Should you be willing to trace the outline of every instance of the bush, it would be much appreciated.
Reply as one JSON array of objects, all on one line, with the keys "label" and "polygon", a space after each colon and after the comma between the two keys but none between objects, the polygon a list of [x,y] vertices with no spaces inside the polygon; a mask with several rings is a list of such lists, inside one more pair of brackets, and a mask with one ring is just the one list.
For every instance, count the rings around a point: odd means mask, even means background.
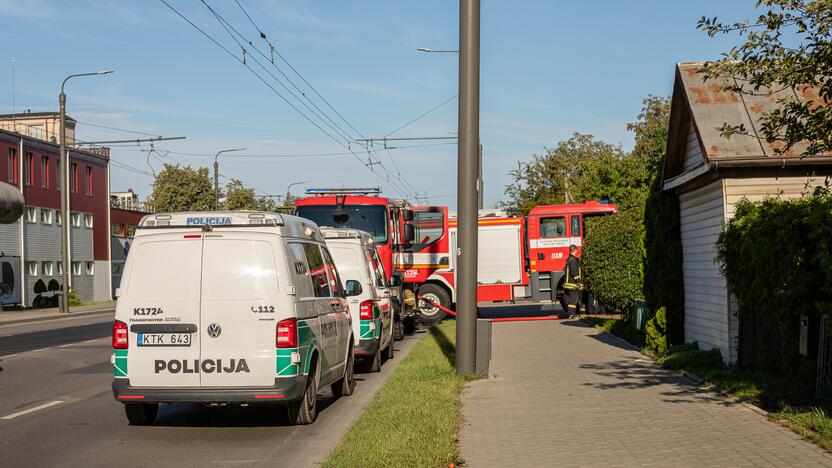
[{"label": "bush", "polygon": [[647,321],[645,328],[645,344],[647,349],[657,356],[664,356],[668,349],[668,340],[666,314],[666,309],[663,307],[658,310],[653,318]]},{"label": "bush", "polygon": [[735,217],[728,223],[717,244],[717,254],[729,287],[737,299],[740,319],[754,325],[741,344],[744,350],[753,350],[753,360],[743,356],[743,363],[752,364],[780,376],[802,376],[811,385],[813,363],[798,354],[799,318],[804,314],[810,317],[810,324],[832,309],[832,197],[823,194],[794,200],[771,199],[756,203],[744,201],[738,204]]},{"label": "bush", "polygon": [[645,255],[643,245],[644,237],[643,210],[636,208],[610,216],[587,219],[586,244],[582,254],[582,272],[586,286],[592,291],[600,302],[618,311],[628,312],[635,300],[642,297],[643,269]]},{"label": "bush", "polygon": [[68,305],[71,306],[78,306],[82,305],[82,301],[77,297],[77,295],[74,290],[70,289],[68,293]]},{"label": "bush", "polygon": [[661,177],[656,177],[651,186],[651,192],[645,208],[644,218],[646,259],[644,269],[644,283],[643,290],[645,301],[649,310],[654,311],[665,308],[665,323],[666,344],[682,344],[684,340],[684,289],[682,263],[683,259],[679,220],[678,197],[674,194],[665,193],[661,189]]}]

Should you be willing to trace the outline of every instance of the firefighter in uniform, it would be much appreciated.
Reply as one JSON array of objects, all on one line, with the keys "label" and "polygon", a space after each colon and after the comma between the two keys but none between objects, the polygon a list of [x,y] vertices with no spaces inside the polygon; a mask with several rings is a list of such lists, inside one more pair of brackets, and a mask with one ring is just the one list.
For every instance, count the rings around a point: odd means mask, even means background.
[{"label": "firefighter in uniform", "polygon": [[567,307],[567,312],[569,316],[577,315],[579,311],[579,305],[581,301],[581,291],[583,287],[582,283],[581,268],[581,261],[576,257],[577,249],[577,245],[571,245],[569,249],[569,254],[564,271],[564,280],[563,285]]}]

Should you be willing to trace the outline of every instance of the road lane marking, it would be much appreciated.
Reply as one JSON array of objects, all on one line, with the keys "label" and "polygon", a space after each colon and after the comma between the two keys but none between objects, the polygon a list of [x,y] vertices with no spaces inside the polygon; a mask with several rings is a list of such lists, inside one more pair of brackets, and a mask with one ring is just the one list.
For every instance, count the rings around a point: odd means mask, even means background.
[{"label": "road lane marking", "polygon": [[60,404],[64,402],[63,400],[56,400],[35,407],[5,416],[1,417],[0,416],[0,420],[10,420],[20,416],[28,414],[44,409]]}]

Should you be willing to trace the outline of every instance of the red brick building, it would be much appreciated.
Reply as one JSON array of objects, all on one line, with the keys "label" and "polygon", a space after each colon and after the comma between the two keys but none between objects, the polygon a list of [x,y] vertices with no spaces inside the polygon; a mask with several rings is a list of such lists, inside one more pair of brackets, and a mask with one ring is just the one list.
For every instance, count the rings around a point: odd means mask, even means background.
[{"label": "red brick building", "polygon": [[[60,192],[63,188],[59,175],[61,168],[56,134],[59,128],[55,125],[58,113],[27,113],[22,116],[0,115],[0,180],[19,188],[23,193],[26,205],[23,217],[16,224],[0,225],[0,261],[8,265],[4,271],[8,273],[15,266],[16,280],[6,284],[14,284],[16,291],[8,292],[8,287],[0,290],[0,303],[19,303],[30,307],[49,306],[57,303],[56,293],[62,286],[61,272],[65,267],[70,268],[72,288],[82,301],[111,299],[110,250],[109,174],[109,150],[105,148],[69,150],[70,220],[70,266],[62,265],[60,231],[64,223],[60,215]],[[74,120],[67,117],[67,127],[72,129],[70,143],[74,141]]]}]

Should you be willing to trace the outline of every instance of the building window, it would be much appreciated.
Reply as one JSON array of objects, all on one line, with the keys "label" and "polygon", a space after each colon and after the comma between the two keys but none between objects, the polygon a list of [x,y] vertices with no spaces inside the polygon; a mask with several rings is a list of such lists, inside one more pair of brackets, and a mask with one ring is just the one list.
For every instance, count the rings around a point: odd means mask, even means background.
[{"label": "building window", "polygon": [[92,261],[87,261],[86,264],[86,274],[91,276],[94,275],[95,267],[95,263]]},{"label": "building window", "polygon": [[29,276],[37,276],[38,274],[38,262],[31,261],[27,261],[29,262],[26,262],[26,266],[27,272]]},{"label": "building window", "polygon": [[44,224],[52,224],[52,222],[53,210],[46,209],[42,209],[40,210],[41,216],[41,223]]},{"label": "building window", "polygon": [[90,214],[85,214],[83,215],[84,219],[84,226],[87,228],[92,228],[93,226],[93,216]]},{"label": "building window", "polygon": [[32,186],[34,185],[33,176],[33,171],[34,167],[33,162],[33,153],[27,153],[25,157],[24,172],[24,181],[25,185]]},{"label": "building window", "polygon": [[87,165],[85,169],[86,179],[86,195],[91,196],[93,195],[93,182],[92,167]]},{"label": "building window", "polygon": [[49,261],[45,261],[41,263],[42,271],[42,275],[45,276],[53,276],[54,274],[54,263]]},{"label": "building window", "polygon": [[71,264],[72,270],[72,274],[75,276],[80,276],[82,271],[82,262],[78,261],[72,261]]},{"label": "building window", "polygon": [[42,162],[41,167],[42,171],[41,176],[41,182],[42,188],[49,188],[50,182],[49,159],[47,156],[42,156]]},{"label": "building window", "polygon": [[10,148],[8,151],[8,181],[11,183],[16,185],[18,182],[18,166],[16,150]]},{"label": "building window", "polygon": [[37,208],[33,207],[26,207],[26,221],[30,223],[36,223],[37,221]]},{"label": "building window", "polygon": [[63,276],[63,265],[61,261],[57,261],[56,264],[57,275],[61,276],[62,274]]},{"label": "building window", "polygon": [[62,223],[62,215],[60,210],[56,210],[54,211],[55,215],[55,224],[57,225],[61,225]]},{"label": "building window", "polygon": [[81,225],[81,214],[79,213],[70,213],[70,220],[71,226],[80,227]]},{"label": "building window", "polygon": [[78,193],[78,170],[77,163],[71,163],[70,186],[69,188],[71,193]]}]

